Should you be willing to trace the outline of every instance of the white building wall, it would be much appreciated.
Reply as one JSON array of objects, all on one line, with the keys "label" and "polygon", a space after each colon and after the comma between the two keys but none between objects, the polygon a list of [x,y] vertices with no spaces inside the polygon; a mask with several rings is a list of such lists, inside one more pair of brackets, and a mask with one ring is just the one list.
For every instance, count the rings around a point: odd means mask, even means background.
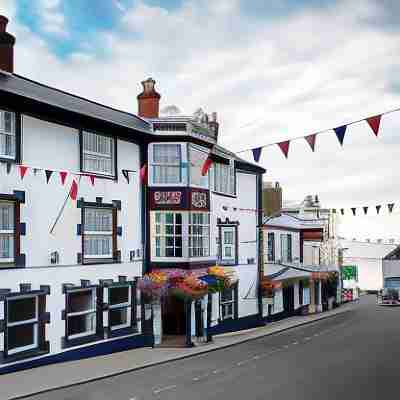
[{"label": "white building wall", "polygon": [[400,260],[383,260],[383,271],[382,277],[383,279],[388,278],[400,277]]}]

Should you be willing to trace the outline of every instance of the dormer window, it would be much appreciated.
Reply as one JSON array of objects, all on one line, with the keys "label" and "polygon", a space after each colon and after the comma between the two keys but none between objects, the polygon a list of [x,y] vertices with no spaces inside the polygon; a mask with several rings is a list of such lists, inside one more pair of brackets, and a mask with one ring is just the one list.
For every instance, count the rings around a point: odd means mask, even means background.
[{"label": "dormer window", "polygon": [[0,110],[0,157],[3,158],[15,159],[16,155],[16,117],[14,112],[4,110]]}]

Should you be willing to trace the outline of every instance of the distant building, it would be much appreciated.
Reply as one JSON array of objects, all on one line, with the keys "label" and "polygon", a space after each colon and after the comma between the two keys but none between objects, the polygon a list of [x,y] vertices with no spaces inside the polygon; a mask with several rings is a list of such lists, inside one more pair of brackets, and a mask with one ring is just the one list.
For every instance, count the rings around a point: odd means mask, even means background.
[{"label": "distant building", "polygon": [[279,212],[282,208],[282,189],[278,181],[274,184],[271,182],[263,182],[262,204],[263,210],[265,216],[270,216],[277,212]]}]

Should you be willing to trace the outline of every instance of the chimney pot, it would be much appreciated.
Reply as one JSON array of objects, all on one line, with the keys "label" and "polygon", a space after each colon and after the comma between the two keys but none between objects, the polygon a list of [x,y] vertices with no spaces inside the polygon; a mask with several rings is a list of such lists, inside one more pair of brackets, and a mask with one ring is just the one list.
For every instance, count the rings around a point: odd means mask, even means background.
[{"label": "chimney pot", "polygon": [[6,28],[9,21],[8,18],[2,15],[0,15],[0,33],[6,32]]},{"label": "chimney pot", "polygon": [[15,37],[5,31],[8,23],[8,18],[0,14],[0,69],[6,71],[10,73],[14,73],[14,51]]},{"label": "chimney pot", "polygon": [[148,78],[148,79],[141,82],[143,87],[143,91],[137,96],[138,104],[138,113],[140,117],[147,118],[159,118],[159,102],[161,97],[159,93],[155,89],[155,82],[152,78]]}]

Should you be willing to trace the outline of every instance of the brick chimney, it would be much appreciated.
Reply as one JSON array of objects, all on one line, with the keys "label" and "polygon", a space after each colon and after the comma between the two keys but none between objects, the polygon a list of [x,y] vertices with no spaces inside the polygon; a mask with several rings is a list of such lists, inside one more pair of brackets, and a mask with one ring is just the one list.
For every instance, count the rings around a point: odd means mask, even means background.
[{"label": "brick chimney", "polygon": [[12,73],[14,72],[14,51],[15,37],[5,31],[8,23],[8,19],[4,16],[0,15],[0,69]]},{"label": "brick chimney", "polygon": [[159,93],[157,93],[154,86],[156,82],[151,77],[146,80],[141,82],[143,86],[143,91],[137,96],[138,102],[138,116],[145,118],[159,118],[159,102],[161,97]]}]

